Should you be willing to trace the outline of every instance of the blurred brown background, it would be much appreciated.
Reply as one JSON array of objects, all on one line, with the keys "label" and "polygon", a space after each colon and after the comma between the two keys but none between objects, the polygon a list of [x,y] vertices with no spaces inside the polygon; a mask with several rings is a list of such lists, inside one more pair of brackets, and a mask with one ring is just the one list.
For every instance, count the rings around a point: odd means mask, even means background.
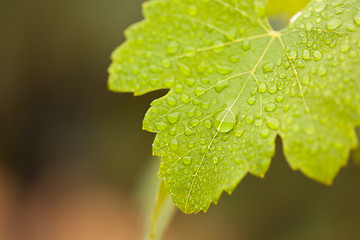
[{"label": "blurred brown background", "polygon": [[[0,240],[131,240],[140,238],[140,206],[133,193],[137,186],[137,180],[151,158],[151,146],[154,135],[141,130],[142,119],[152,100],[166,93],[162,91],[135,98],[130,94],[118,94],[107,91],[107,70],[111,51],[124,40],[122,31],[129,25],[142,19],[141,10],[141,0],[108,0],[96,1],[74,0],[51,1],[41,0],[2,0],[0,10],[0,203]],[[164,239],[172,240],[189,239],[228,239],[261,240],[314,239],[321,240],[344,239],[355,240],[360,239],[360,169],[351,162],[339,175],[331,188],[323,186],[291,171],[282,155],[281,142],[278,141],[277,153],[269,172],[264,180],[248,176],[238,187],[232,196],[223,195],[218,206],[212,206],[208,213],[189,216],[178,213]]]}]

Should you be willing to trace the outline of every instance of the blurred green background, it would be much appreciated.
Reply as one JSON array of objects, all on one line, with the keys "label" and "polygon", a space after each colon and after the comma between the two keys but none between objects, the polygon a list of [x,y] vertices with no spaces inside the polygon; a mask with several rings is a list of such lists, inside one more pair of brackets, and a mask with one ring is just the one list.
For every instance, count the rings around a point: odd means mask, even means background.
[{"label": "blurred green background", "polygon": [[[141,130],[142,119],[152,100],[167,93],[160,91],[136,98],[129,94],[110,93],[107,89],[107,68],[110,63],[109,57],[113,49],[124,41],[123,31],[131,24],[141,20],[141,0],[106,0],[98,1],[70,0],[54,1],[38,0],[28,1],[24,0],[10,1],[3,0],[0,9],[0,142],[0,239],[43,240],[85,240],[140,239],[140,206],[133,194],[137,187],[137,181],[150,161],[158,161],[151,157],[151,146],[154,135]],[[306,178],[300,173],[291,171],[282,154],[281,139],[277,140],[277,155],[265,179],[247,176],[231,196],[223,195],[218,206],[211,206],[209,213],[187,216],[178,212],[165,238],[170,240],[185,239],[232,239],[257,240],[314,239],[321,240],[344,239],[355,240],[360,239],[360,168],[350,161],[348,166],[341,171],[333,186],[327,187]],[[289,1],[271,0],[271,10],[274,25],[284,25],[284,21],[304,5],[305,0]],[[278,13],[282,7],[286,7],[286,12]]]}]

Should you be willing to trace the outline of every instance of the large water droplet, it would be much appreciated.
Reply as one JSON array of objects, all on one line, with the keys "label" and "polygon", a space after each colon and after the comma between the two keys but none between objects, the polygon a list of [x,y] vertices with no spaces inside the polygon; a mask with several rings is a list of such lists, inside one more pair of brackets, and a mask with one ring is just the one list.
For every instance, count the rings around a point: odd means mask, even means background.
[{"label": "large water droplet", "polygon": [[212,128],[212,124],[211,120],[206,120],[204,124],[205,128],[209,129]]},{"label": "large water droplet", "polygon": [[215,117],[215,123],[219,132],[224,133],[225,133],[229,132],[233,130],[235,125],[235,118],[232,113],[230,109],[225,109],[217,114]]}]

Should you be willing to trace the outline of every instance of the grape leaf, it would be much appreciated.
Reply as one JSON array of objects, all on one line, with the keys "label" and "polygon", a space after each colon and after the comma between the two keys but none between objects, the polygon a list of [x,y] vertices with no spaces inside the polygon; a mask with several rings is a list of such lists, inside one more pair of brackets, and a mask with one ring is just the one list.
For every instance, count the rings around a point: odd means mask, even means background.
[{"label": "grape leaf", "polygon": [[314,0],[281,32],[273,31],[265,15],[265,0],[153,0],[143,5],[145,20],[129,28],[126,32],[127,41],[113,52],[109,81],[110,90],[122,92],[134,92],[136,96],[160,89],[170,89],[167,95],[154,101],[143,122],[144,129],[157,133],[153,146],[153,153],[162,157],[159,174],[164,181],[174,203],[185,213],[194,213],[207,210],[211,202],[217,202],[223,191],[231,193],[242,178],[248,173],[261,177],[265,175],[275,150],[275,139],[277,135],[281,136],[285,156],[292,169],[301,171],[308,177],[330,185],[337,173],[347,162],[350,150],[358,146],[354,127],[360,124],[359,88],[360,28],[360,0]]}]

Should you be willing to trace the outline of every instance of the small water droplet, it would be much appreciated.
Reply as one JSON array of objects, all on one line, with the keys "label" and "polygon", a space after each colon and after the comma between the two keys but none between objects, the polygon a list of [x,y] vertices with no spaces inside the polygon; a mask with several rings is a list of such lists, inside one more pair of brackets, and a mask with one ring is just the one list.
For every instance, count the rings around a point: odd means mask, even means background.
[{"label": "small water droplet", "polygon": [[247,104],[254,105],[255,104],[257,100],[256,97],[252,97],[250,98],[249,98],[247,102],[249,103]]},{"label": "small water droplet", "polygon": [[274,118],[268,118],[267,121],[267,125],[270,129],[274,130],[278,130],[278,129],[280,126],[280,121],[278,119]]},{"label": "small water droplet", "polygon": [[358,25],[360,26],[360,11],[354,18],[354,22]]},{"label": "small water droplet", "polygon": [[270,130],[267,128],[265,128],[261,131],[260,136],[265,139],[269,137],[270,133]]},{"label": "small water droplet", "polygon": [[334,20],[330,20],[327,25],[326,27],[330,30],[334,30],[340,27],[343,23],[341,20],[337,19],[332,19]]},{"label": "small water droplet", "polygon": [[189,95],[185,94],[182,94],[180,98],[181,101],[185,103],[189,102],[190,100],[190,99]]},{"label": "small water droplet", "polygon": [[182,159],[184,164],[189,165],[191,164],[192,160],[193,159],[189,156],[184,156],[186,157],[182,157],[184,158]]},{"label": "small water droplet", "polygon": [[188,14],[193,17],[197,15],[198,11],[196,6],[194,5],[190,5],[190,7],[188,9]]},{"label": "small water droplet", "polygon": [[180,114],[181,113],[175,112],[173,113],[171,113],[167,115],[167,117],[168,121],[172,124],[174,124],[179,120]]},{"label": "small water droplet", "polygon": [[225,109],[217,114],[215,118],[215,123],[219,132],[224,133],[226,133],[232,131],[234,128],[235,123],[235,119],[230,109]]},{"label": "small water droplet", "polygon": [[169,105],[171,106],[175,106],[177,104],[177,100],[173,97],[168,97],[166,100]]},{"label": "small water droplet", "polygon": [[233,68],[229,66],[223,66],[216,64],[214,64],[216,69],[219,74],[225,75],[230,73],[233,72]]},{"label": "small water droplet", "polygon": [[248,51],[250,49],[251,45],[250,41],[246,40],[247,41],[243,41],[241,46],[244,51]]},{"label": "small water droplet", "polygon": [[186,77],[185,82],[189,87],[193,87],[195,84],[195,79],[193,78],[187,78]]},{"label": "small water droplet", "polygon": [[209,129],[212,128],[212,124],[211,120],[206,120],[204,124],[205,128]]},{"label": "small water droplet", "polygon": [[314,59],[318,61],[322,59],[323,57],[323,56],[322,52],[321,52],[317,50],[316,49],[313,53]]},{"label": "small water droplet", "polygon": [[170,146],[171,150],[175,151],[179,149],[179,141],[178,143],[177,139],[173,139],[170,143]]},{"label": "small water droplet", "polygon": [[259,86],[259,92],[261,93],[265,93],[267,91],[267,87],[266,83],[260,83]]},{"label": "small water droplet", "polygon": [[229,82],[227,81],[223,81],[221,82],[216,85],[215,86],[214,88],[217,93],[220,93],[221,92],[229,86]]},{"label": "small water droplet", "polygon": [[215,53],[221,53],[223,51],[224,47],[224,42],[223,42],[219,40],[215,42],[214,43],[212,51]]},{"label": "small water droplet", "polygon": [[272,103],[270,103],[266,105],[265,110],[265,111],[270,112],[271,112],[275,111],[277,107],[276,104]]},{"label": "small water droplet", "polygon": [[156,124],[155,122],[155,127],[160,131],[166,130],[165,129],[169,126],[164,122],[157,122]]},{"label": "small water droplet", "polygon": [[267,63],[263,65],[263,72],[266,73],[273,72],[274,66],[274,64],[272,63]]},{"label": "small water droplet", "polygon": [[181,63],[177,65],[179,66],[178,67],[181,72],[186,76],[190,76],[191,74],[191,69],[186,65]]},{"label": "small water droplet", "polygon": [[179,43],[175,42],[177,41],[172,41],[172,43],[171,41],[167,47],[166,46],[166,50],[169,54],[173,54],[177,53],[177,52],[179,48]]}]

